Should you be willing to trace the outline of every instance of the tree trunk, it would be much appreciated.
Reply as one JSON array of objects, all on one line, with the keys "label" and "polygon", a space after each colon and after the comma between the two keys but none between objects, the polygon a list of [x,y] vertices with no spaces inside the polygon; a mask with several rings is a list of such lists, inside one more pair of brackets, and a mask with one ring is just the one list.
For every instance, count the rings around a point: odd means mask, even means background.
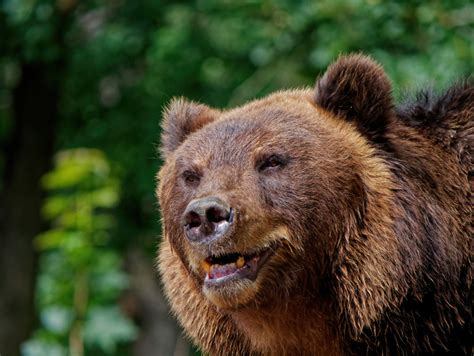
[{"label": "tree trunk", "polygon": [[58,99],[59,93],[58,68],[41,64],[29,64],[22,67],[22,79],[13,94],[13,128],[5,153],[6,163],[0,202],[0,354],[11,356],[20,355],[20,344],[28,338],[34,323],[34,290],[36,273],[36,255],[33,245],[33,239],[44,227],[40,212],[43,192],[39,180],[50,168],[58,111]]}]

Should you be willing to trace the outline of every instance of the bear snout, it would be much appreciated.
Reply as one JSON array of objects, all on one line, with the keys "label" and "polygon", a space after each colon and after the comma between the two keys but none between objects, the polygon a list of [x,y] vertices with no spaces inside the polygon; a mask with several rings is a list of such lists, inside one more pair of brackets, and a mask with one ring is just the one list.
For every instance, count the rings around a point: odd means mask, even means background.
[{"label": "bear snout", "polygon": [[193,200],[189,203],[183,215],[182,222],[187,239],[192,243],[206,243],[223,237],[229,229],[233,222],[234,218],[234,210],[223,200],[217,197],[207,197]]}]

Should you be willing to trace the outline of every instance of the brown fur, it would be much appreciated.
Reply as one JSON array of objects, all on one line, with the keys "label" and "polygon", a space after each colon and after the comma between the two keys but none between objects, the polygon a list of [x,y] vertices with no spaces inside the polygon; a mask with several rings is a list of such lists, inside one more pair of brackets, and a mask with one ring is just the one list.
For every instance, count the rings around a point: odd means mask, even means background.
[{"label": "brown fur", "polygon": [[[282,91],[235,109],[220,111],[180,99],[171,103],[165,114],[161,149],[166,162],[158,176],[164,235],[159,254],[159,267],[166,293],[173,311],[189,336],[202,350],[213,355],[266,355],[419,354],[451,351],[456,354],[469,354],[471,337],[472,267],[472,148],[474,137],[474,86],[467,82],[451,89],[438,99],[420,100],[395,110],[391,100],[390,84],[381,67],[367,57],[355,55],[340,58],[317,83],[315,93],[311,90]],[[182,214],[191,200],[213,195],[227,202],[236,210],[234,226],[225,237],[198,247],[187,242],[180,222]],[[243,280],[217,291],[203,289],[202,261],[210,255],[255,251],[270,246],[275,252],[261,269],[255,281]],[[259,170],[260,163],[273,154],[281,155],[283,166],[267,171]],[[191,171],[197,178],[190,183],[183,180],[183,173]]]}]

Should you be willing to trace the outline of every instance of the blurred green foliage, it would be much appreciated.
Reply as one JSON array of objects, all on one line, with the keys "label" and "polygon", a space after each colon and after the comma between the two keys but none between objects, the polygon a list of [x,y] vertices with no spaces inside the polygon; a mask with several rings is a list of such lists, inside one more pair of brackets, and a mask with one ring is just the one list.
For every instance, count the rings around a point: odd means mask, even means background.
[{"label": "blurred green foliage", "polygon": [[48,193],[43,212],[46,219],[51,220],[51,229],[36,237],[36,247],[42,252],[40,262],[41,273],[39,277],[36,297],[40,313],[40,325],[33,339],[24,344],[23,354],[29,356],[50,355],[50,348],[58,355],[111,354],[118,354],[117,349],[121,344],[134,338],[136,330],[132,323],[121,314],[116,304],[117,298],[127,285],[127,277],[121,269],[120,255],[115,251],[108,248],[110,233],[116,223],[113,213],[119,198],[119,184],[106,158],[100,151],[93,149],[73,149],[61,151],[56,157],[54,170],[44,176],[43,184]]},{"label": "blurred green foliage", "polygon": [[[4,142],[12,126],[13,91],[21,77],[21,66],[25,63],[55,64],[61,87],[60,118],[56,146],[59,153],[56,169],[43,180],[50,194],[44,209],[46,217],[53,221],[52,229],[38,238],[37,245],[42,254],[38,288],[38,307],[42,326],[37,333],[56,346],[48,349],[50,355],[63,352],[68,345],[67,334],[75,317],[71,304],[78,275],[86,273],[92,302],[84,327],[87,345],[112,354],[119,341],[126,341],[134,334],[115,308],[117,295],[127,282],[120,270],[120,254],[131,245],[141,246],[153,256],[159,231],[159,221],[154,194],[154,176],[160,163],[156,150],[159,139],[159,122],[162,109],[172,96],[179,95],[220,107],[236,105],[278,89],[299,86],[312,86],[316,77],[340,54],[355,51],[369,54],[382,63],[392,79],[396,96],[401,97],[406,88],[444,87],[457,78],[471,74],[474,67],[474,3],[458,0],[415,1],[411,0],[297,0],[252,0],[144,1],[4,0],[0,6],[0,145]],[[115,324],[118,329],[100,339],[93,339],[99,329],[113,330]],[[25,350],[35,350],[44,346],[28,343]],[[92,147],[97,150],[68,150],[76,147]],[[113,173],[107,160],[114,163]],[[4,163],[0,153],[0,171]]]}]

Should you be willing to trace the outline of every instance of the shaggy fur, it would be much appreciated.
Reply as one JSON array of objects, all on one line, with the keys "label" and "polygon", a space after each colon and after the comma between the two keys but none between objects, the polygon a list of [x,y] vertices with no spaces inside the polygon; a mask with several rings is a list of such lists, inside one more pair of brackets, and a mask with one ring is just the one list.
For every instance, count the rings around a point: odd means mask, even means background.
[{"label": "shaggy fur", "polygon": [[[472,338],[471,306],[472,302],[472,206],[474,119],[474,87],[472,81],[463,82],[437,97],[423,93],[414,102],[395,108],[392,102],[390,82],[381,67],[364,55],[341,57],[316,84],[316,90],[283,91],[234,109],[221,111],[180,99],[173,101],[165,112],[161,149],[165,162],[158,176],[159,186],[157,193],[161,206],[164,236],[159,253],[159,269],[172,310],[191,339],[204,351],[213,355],[406,355],[433,353],[470,354]],[[192,244],[185,238],[181,216],[191,200],[210,196],[219,197],[236,211],[232,227],[225,236],[205,244]],[[253,281],[244,279],[217,289],[205,289],[202,263],[207,257],[236,253],[245,254],[266,249],[274,251]]]}]

